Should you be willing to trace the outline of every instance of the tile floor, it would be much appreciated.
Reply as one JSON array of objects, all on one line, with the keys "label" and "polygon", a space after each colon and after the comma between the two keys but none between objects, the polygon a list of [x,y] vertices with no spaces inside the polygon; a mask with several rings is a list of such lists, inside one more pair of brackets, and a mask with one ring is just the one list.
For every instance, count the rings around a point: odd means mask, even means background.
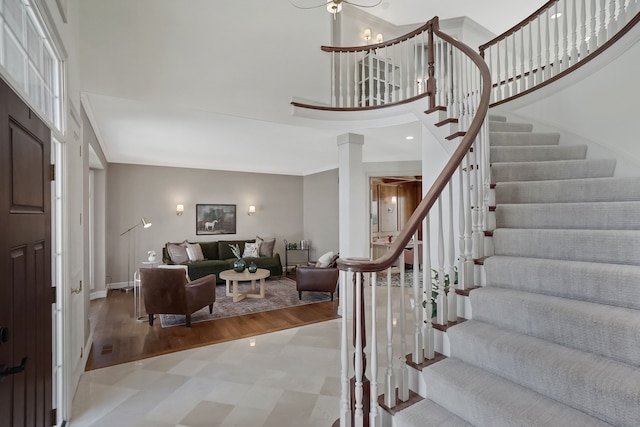
[{"label": "tile floor", "polygon": [[338,417],[340,386],[339,330],[340,319],[170,354],[86,372],[82,375],[73,403],[72,427],[148,427],[188,427],[237,426],[266,427],[305,426],[330,427]]}]

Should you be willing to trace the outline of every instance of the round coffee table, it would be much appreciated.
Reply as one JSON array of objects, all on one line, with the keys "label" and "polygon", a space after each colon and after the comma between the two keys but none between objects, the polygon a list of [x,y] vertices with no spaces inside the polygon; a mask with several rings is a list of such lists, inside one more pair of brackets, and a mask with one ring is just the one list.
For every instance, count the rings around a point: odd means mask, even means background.
[{"label": "round coffee table", "polygon": [[[227,270],[223,271],[219,274],[220,278],[226,280],[226,296],[233,296],[233,302],[237,302],[247,298],[265,298],[265,279],[270,276],[270,271],[266,269],[259,269],[254,273],[250,273],[246,268],[243,272],[239,273],[232,270]],[[251,291],[242,294],[238,292],[238,281],[251,281],[252,284]],[[256,280],[259,280],[260,286],[259,293],[257,292],[256,285]],[[232,292],[230,289],[230,284],[232,284]]]}]

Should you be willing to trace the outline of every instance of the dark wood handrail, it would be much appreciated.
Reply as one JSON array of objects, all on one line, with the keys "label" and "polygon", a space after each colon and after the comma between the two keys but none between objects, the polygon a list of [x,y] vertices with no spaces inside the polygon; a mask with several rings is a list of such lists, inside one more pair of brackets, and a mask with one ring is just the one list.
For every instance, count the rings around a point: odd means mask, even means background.
[{"label": "dark wood handrail", "polygon": [[314,110],[327,111],[349,112],[354,111],[368,111],[391,107],[410,103],[429,96],[430,92],[425,92],[418,95],[396,102],[373,106],[351,107],[334,107],[323,105],[316,105],[306,104],[294,101],[290,103],[292,106],[297,107]]},{"label": "dark wood handrail", "polygon": [[374,50],[379,48],[388,47],[400,43],[409,39],[423,32],[428,30],[432,25],[432,19],[425,24],[413,31],[409,33],[386,42],[379,43],[371,45],[361,46],[344,47],[326,46],[321,46],[321,50],[328,52],[354,52],[367,51]]},{"label": "dark wood handrail", "polygon": [[479,49],[482,55],[487,48],[493,45],[515,33],[516,31],[530,23],[553,4],[558,2],[560,0],[550,0],[542,6],[529,16],[500,35],[496,37],[488,42],[480,46]]},{"label": "dark wood handrail", "polygon": [[445,41],[459,49],[473,61],[480,70],[482,90],[477,112],[470,125],[465,136],[425,196],[415,210],[387,252],[381,257],[371,261],[367,260],[348,258],[339,258],[337,264],[339,269],[354,272],[371,272],[382,271],[390,267],[404,249],[444,189],[470,149],[481,129],[489,107],[491,90],[491,77],[489,69],[481,56],[468,46],[441,32],[439,28],[438,16],[430,20],[432,31]]}]

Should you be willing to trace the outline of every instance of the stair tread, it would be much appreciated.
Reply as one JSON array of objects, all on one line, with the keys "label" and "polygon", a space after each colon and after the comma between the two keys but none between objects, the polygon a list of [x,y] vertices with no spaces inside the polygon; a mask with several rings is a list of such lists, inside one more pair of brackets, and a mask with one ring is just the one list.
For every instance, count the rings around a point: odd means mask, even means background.
[{"label": "stair tread", "polygon": [[599,178],[587,178],[552,180],[540,180],[509,182],[502,182],[494,184],[496,204],[511,203],[523,203],[576,202],[621,201],[640,201],[640,177],[626,177],[622,178],[612,177],[601,177]]},{"label": "stair tread", "polygon": [[492,182],[525,181],[553,180],[604,177],[609,177],[613,176],[615,165],[615,159],[586,159],[582,160],[565,160],[545,161],[523,162],[504,162],[491,165]]},{"label": "stair tread", "polygon": [[609,359],[595,354],[574,349],[533,337],[513,332],[503,328],[476,320],[470,320],[450,329],[448,333],[451,344],[451,357],[441,363],[455,358],[541,394],[593,416],[615,425],[635,425],[634,421],[640,420],[640,368]]},{"label": "stair tread", "polygon": [[[551,295],[640,310],[640,266],[576,261],[494,255],[485,259],[484,263],[487,283],[493,286]],[[543,280],[535,280],[536,276]]]},{"label": "stair tread", "polygon": [[396,427],[473,427],[473,425],[468,423],[445,409],[431,400],[425,399],[401,411],[394,417]]},{"label": "stair tread", "polygon": [[555,296],[534,293],[518,290],[495,287],[488,285],[477,290],[470,295],[474,319],[493,324],[509,330],[584,351],[588,351],[631,365],[640,366],[640,355],[635,344],[640,341],[640,317],[637,310],[610,306],[591,302],[574,300]]},{"label": "stair tread", "polygon": [[560,134],[556,132],[490,132],[489,135],[490,147],[509,146],[529,146],[533,145],[558,146],[560,139]]},{"label": "stair tread", "polygon": [[620,229],[635,230],[640,229],[640,216],[636,214],[640,211],[640,201],[604,201],[598,202],[545,203],[511,204],[500,204],[495,206],[496,218],[496,228],[564,228],[587,229]]},{"label": "stair tread", "polygon": [[[506,255],[536,258],[557,259],[579,261],[637,265],[640,261],[639,255],[640,251],[640,230],[602,230],[548,229],[510,229],[500,228],[493,231],[493,242],[496,255]],[[610,251],[603,251],[602,247],[609,247]]]},{"label": "stair tread", "polygon": [[547,427],[564,425],[597,426],[608,426],[604,422],[584,413],[517,384],[457,359],[450,358],[426,369],[429,387],[427,391],[427,398],[412,407],[412,413],[425,412],[429,407],[429,402],[433,401],[463,420],[471,420],[476,425],[505,426],[524,426]]},{"label": "stair tread", "polygon": [[491,163],[510,162],[545,161],[570,160],[580,160],[586,158],[587,149],[587,145],[579,145],[567,146],[551,145],[547,146],[543,145],[529,145],[527,146],[494,146],[490,148],[490,159]]}]

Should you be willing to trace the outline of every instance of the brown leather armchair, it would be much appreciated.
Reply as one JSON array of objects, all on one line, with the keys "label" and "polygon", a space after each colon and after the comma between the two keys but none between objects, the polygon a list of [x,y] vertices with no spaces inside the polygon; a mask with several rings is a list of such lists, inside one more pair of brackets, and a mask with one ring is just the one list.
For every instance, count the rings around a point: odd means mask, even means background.
[{"label": "brown leather armchair", "polygon": [[306,267],[297,267],[296,272],[296,285],[299,295],[299,299],[302,299],[302,291],[309,291],[330,292],[332,302],[334,298],[333,296],[338,284],[339,272],[338,268],[334,267],[316,267],[311,265]]},{"label": "brown leather armchair", "polygon": [[140,270],[142,291],[145,307],[149,317],[149,324],[153,326],[154,314],[186,314],[186,326],[191,327],[191,314],[208,305],[210,313],[212,313],[215,296],[216,277],[212,274],[190,282],[187,278],[184,271],[180,269],[144,268]]}]

